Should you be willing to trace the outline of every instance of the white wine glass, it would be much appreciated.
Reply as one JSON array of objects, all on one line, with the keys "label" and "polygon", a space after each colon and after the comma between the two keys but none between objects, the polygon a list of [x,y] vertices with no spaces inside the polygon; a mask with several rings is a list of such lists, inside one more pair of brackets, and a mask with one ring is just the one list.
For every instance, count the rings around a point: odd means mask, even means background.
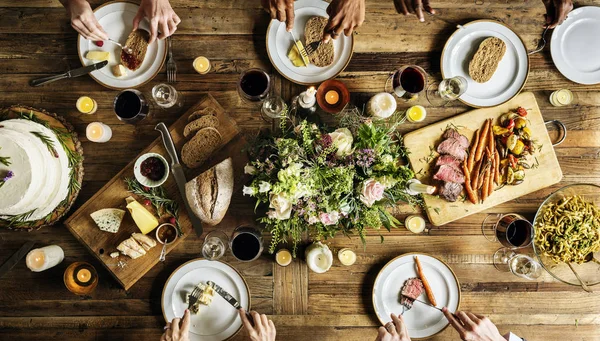
[{"label": "white wine glass", "polygon": [[461,76],[456,76],[451,78],[447,78],[438,83],[432,83],[428,88],[426,93],[427,99],[432,106],[440,107],[445,105],[452,101],[456,100],[466,92],[468,85],[467,80]]},{"label": "white wine glass", "polygon": [[225,253],[229,244],[229,238],[224,232],[217,230],[213,230],[206,235],[202,248],[202,254],[205,259],[212,260],[216,260],[221,258]]},{"label": "white wine glass", "polygon": [[493,260],[494,265],[499,271],[510,272],[516,276],[530,280],[537,280],[543,273],[541,264],[529,256],[524,254],[519,254],[513,249],[504,247],[499,249],[494,253]]}]

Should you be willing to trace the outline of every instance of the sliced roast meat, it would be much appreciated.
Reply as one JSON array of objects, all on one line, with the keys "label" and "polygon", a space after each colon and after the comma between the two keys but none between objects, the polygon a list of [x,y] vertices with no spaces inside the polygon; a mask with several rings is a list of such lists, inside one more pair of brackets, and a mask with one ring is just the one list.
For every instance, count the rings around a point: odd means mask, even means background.
[{"label": "sliced roast meat", "polygon": [[415,299],[416,299],[423,293],[424,289],[422,281],[418,278],[410,278],[405,281],[401,291],[400,303],[408,309],[412,308],[412,304],[413,304]]},{"label": "sliced roast meat", "polygon": [[442,197],[448,201],[453,202],[454,202],[458,199],[460,195],[463,190],[463,186],[459,183],[451,182],[445,182],[441,188],[440,187],[439,193]]},{"label": "sliced roast meat", "polygon": [[461,168],[460,165],[460,161],[450,155],[442,155],[437,158],[435,166],[438,167],[444,165],[452,166],[454,168],[459,170]]},{"label": "sliced roast meat", "polygon": [[468,140],[465,136],[460,134],[456,129],[450,128],[445,131],[442,137],[444,139],[454,138],[454,139],[458,140],[460,144],[463,149],[467,149],[469,146],[469,142]]},{"label": "sliced roast meat", "polygon": [[467,155],[466,150],[461,144],[460,140],[453,138],[448,138],[439,144],[437,149],[437,153],[450,155],[460,161],[465,159]]},{"label": "sliced roast meat", "polygon": [[438,168],[436,173],[433,177],[434,179],[443,181],[448,182],[453,182],[462,184],[465,181],[463,173],[460,170],[448,165],[443,165]]}]

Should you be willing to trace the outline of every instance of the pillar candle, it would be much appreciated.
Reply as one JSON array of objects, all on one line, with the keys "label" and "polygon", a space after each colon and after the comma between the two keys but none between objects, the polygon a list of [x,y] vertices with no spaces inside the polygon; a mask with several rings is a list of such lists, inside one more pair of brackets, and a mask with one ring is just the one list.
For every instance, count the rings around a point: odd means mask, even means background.
[{"label": "pillar candle", "polygon": [[306,250],[306,262],[310,270],[316,273],[323,273],[329,270],[332,265],[333,261],[333,256],[331,250],[325,245],[319,242],[315,242],[309,246]]}]

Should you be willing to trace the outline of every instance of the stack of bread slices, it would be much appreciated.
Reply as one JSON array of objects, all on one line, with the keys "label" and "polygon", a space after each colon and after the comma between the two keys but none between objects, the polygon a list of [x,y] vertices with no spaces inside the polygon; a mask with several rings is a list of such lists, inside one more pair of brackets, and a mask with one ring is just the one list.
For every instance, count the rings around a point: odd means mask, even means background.
[{"label": "stack of bread slices", "polygon": [[215,151],[219,148],[222,142],[222,137],[219,131],[219,121],[213,108],[208,107],[204,109],[196,111],[190,115],[188,119],[189,123],[184,127],[184,137],[189,141],[182,147],[181,155],[183,163],[189,168],[196,168],[202,165],[211,155]]}]

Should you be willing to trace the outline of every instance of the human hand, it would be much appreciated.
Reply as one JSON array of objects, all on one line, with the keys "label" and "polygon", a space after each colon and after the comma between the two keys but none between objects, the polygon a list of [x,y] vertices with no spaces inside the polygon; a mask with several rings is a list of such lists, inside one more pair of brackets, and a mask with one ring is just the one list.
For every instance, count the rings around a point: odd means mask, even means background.
[{"label": "human hand", "polygon": [[244,326],[248,332],[249,336],[252,341],[275,341],[276,335],[276,330],[272,320],[269,320],[266,315],[263,314],[261,315],[254,311],[250,311],[253,321],[254,327],[247,317],[245,309],[240,309],[239,314]]},{"label": "human hand", "polygon": [[291,32],[293,28],[295,15],[294,10],[294,0],[261,0],[262,5],[265,10],[269,13],[272,19],[276,19],[280,21],[286,23],[286,31]]},{"label": "human hand", "polygon": [[392,313],[391,315],[392,321],[385,325],[379,328],[379,332],[377,337],[375,341],[409,341],[411,340],[408,333],[408,330],[401,314],[399,317]]},{"label": "human hand", "polygon": [[86,39],[96,41],[107,40],[108,36],[97,20],[89,4],[86,0],[63,0],[62,2],[71,17],[71,26]]},{"label": "human hand", "polygon": [[161,337],[159,341],[189,341],[190,316],[190,312],[186,309],[182,320],[178,318],[175,318],[169,323],[165,326],[165,331]]},{"label": "human hand", "polygon": [[[142,0],[138,11],[133,21],[133,30],[136,30],[144,17],[148,18],[151,30],[149,43],[152,43],[158,36],[158,39],[163,39],[172,35],[177,29],[177,25],[182,21],[172,8],[168,0]],[[157,33],[160,26],[160,34]]]},{"label": "human hand", "polygon": [[362,25],[365,19],[365,0],[332,0],[327,9],[327,13],[329,16],[329,20],[324,30],[323,42],[328,42],[331,38],[336,39],[343,32],[346,36],[350,36],[354,30]]},{"label": "human hand", "polygon": [[436,14],[435,10],[430,6],[430,0],[394,0],[398,11],[404,15],[415,14],[419,20],[419,21],[424,22],[425,20],[423,10],[431,14]]},{"label": "human hand", "polygon": [[450,313],[445,306],[442,310],[444,314],[450,323],[458,332],[462,340],[467,341],[507,341],[499,332],[497,328],[487,317],[469,312],[460,311],[456,313],[457,319]]},{"label": "human hand", "polygon": [[545,25],[549,28],[554,28],[559,25],[567,18],[567,14],[573,9],[573,4],[572,0],[542,0],[546,8],[546,12],[545,17],[546,23]]}]

